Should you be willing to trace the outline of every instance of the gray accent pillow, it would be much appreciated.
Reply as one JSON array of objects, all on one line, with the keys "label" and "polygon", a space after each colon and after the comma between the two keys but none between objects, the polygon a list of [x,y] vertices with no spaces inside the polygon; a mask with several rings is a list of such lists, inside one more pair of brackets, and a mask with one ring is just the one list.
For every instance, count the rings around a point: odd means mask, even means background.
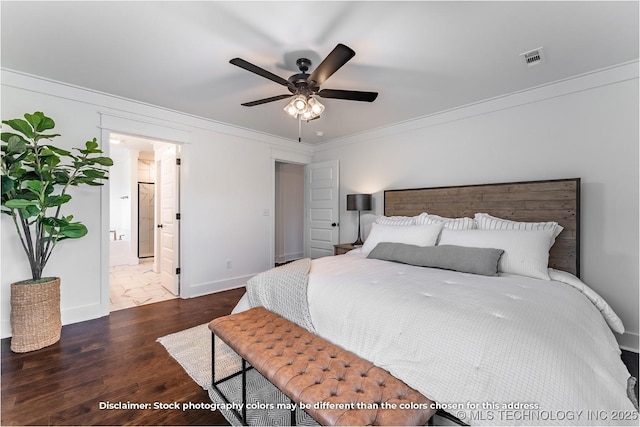
[{"label": "gray accent pillow", "polygon": [[418,266],[438,268],[488,276],[495,276],[498,272],[498,263],[504,250],[500,249],[467,247],[451,245],[428,246],[424,247],[400,243],[381,242],[368,254],[368,258],[385,260]]}]

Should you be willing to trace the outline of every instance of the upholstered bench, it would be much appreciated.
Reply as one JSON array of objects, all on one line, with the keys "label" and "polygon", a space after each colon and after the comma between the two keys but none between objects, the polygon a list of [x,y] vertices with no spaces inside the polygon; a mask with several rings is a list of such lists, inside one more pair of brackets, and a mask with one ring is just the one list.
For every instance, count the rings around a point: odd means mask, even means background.
[{"label": "upholstered bench", "polygon": [[[230,403],[217,386],[221,383],[238,374],[243,375],[242,414],[235,412],[242,423],[246,424],[246,378],[247,362],[295,403],[304,403],[305,411],[322,425],[425,425],[436,411],[433,402],[386,371],[262,307],[256,307],[246,311],[215,319],[209,325],[212,335],[212,385],[225,400]],[[215,378],[215,335],[242,357],[242,370],[218,381]],[[292,423],[295,423],[295,415],[292,411]]]}]

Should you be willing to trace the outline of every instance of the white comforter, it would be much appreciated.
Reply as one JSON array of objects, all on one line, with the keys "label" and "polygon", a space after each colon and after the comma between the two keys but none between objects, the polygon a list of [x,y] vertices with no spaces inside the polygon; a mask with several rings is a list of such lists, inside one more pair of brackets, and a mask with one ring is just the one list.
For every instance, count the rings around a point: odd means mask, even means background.
[{"label": "white comforter", "polygon": [[636,410],[626,394],[629,373],[620,359],[620,352],[610,326],[620,332],[623,326],[611,308],[581,281],[566,273],[552,272],[552,282],[511,275],[488,277],[413,266],[371,259],[353,251],[346,255],[322,258],[313,261],[308,286],[308,298],[313,324],[320,335],[387,370],[441,405],[448,412],[471,425],[537,425],[638,424]]}]

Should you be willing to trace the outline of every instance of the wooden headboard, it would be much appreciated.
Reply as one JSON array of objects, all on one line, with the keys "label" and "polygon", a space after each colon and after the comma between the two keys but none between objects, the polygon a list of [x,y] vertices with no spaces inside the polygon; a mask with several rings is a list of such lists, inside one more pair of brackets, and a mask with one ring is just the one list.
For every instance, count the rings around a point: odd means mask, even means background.
[{"label": "wooden headboard", "polygon": [[557,238],[550,252],[549,267],[567,271],[579,277],[580,267],[579,239],[580,233],[580,178],[571,179],[472,185],[414,189],[392,190],[384,190],[384,216],[414,216],[424,212],[447,217],[473,217],[475,213],[484,212],[497,217],[518,221],[556,221],[565,228]]}]

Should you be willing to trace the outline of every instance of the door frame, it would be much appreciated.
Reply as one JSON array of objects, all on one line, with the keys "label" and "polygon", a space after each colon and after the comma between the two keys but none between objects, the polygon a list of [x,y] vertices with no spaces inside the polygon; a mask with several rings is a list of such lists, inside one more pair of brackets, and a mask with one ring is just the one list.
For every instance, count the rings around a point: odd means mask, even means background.
[{"label": "door frame", "polygon": [[[182,289],[180,272],[179,274],[181,259],[181,220],[178,216],[181,212],[181,175],[182,171],[181,166],[182,152],[180,144],[173,144],[162,142],[159,150],[154,150],[154,160],[157,160],[157,155],[158,151],[164,150],[168,151],[167,146],[173,146],[173,158],[175,163],[171,164],[175,182],[174,194],[175,196],[174,205],[176,208],[173,213],[174,235],[173,239],[175,250],[174,261],[177,260],[172,267],[176,270],[171,274],[173,277],[173,285],[169,288],[165,285],[162,265],[163,247],[163,239],[164,229],[158,229],[156,225],[157,244],[154,247],[154,269],[157,265],[158,272],[161,276],[161,282],[163,287],[177,296],[181,295]],[[159,185],[157,194],[159,194],[158,200],[156,206],[156,224],[164,223],[163,214],[163,196],[162,188],[164,184],[162,179],[163,171],[163,154],[160,154],[160,160],[156,162],[157,167],[156,172],[156,180]]]},{"label": "door frame", "polygon": [[[271,168],[271,188],[272,192],[271,197],[271,216],[270,227],[269,264],[272,268],[275,264],[275,223],[276,219],[275,215],[276,209],[276,162],[305,165],[312,163],[312,156],[296,152],[275,149],[272,151]],[[304,215],[303,226],[305,231],[302,235],[306,236],[307,220],[306,212]],[[305,253],[304,256],[307,256],[305,240],[303,240],[303,245]],[[306,205],[306,200],[304,204]]]},{"label": "door frame", "polygon": [[[175,144],[179,146],[190,142],[190,133],[184,130],[164,126],[135,119],[112,115],[107,113],[100,113],[100,130],[101,148],[107,157],[110,153],[110,134],[115,133],[131,135],[160,142]],[[101,261],[100,316],[110,316],[110,280],[109,276],[110,246],[109,238],[110,222],[110,193],[109,180],[106,180],[101,189],[101,221],[100,240]],[[180,235],[178,244],[182,248],[182,235]],[[184,162],[184,151],[180,149],[182,161]],[[180,188],[182,191],[182,180],[180,180]],[[180,287],[182,295],[184,287]]]}]

